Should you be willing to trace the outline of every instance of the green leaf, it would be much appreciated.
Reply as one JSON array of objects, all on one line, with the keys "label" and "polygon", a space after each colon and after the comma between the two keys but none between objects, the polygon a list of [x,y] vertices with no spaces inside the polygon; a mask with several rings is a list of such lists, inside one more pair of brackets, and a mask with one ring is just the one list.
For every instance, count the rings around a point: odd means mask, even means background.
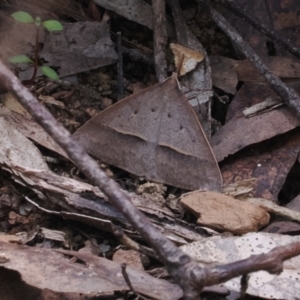
[{"label": "green leaf", "polygon": [[43,66],[42,65],[41,70],[43,73],[45,75],[52,80],[59,80],[59,76],[56,72],[56,71],[51,68],[47,66]]},{"label": "green leaf", "polygon": [[41,18],[40,17],[36,17],[35,20],[35,24],[38,28],[41,24]]},{"label": "green leaf", "polygon": [[13,13],[11,16],[16,20],[23,23],[34,23],[34,20],[32,16],[26,12],[22,11],[18,11],[18,12]]},{"label": "green leaf", "polygon": [[49,31],[59,31],[63,29],[63,28],[62,24],[58,21],[54,20],[48,20],[43,22],[43,26]]},{"label": "green leaf", "polygon": [[10,58],[9,57],[9,62],[16,64],[23,63],[33,63],[33,61],[26,55],[16,55],[18,56],[14,56]]}]

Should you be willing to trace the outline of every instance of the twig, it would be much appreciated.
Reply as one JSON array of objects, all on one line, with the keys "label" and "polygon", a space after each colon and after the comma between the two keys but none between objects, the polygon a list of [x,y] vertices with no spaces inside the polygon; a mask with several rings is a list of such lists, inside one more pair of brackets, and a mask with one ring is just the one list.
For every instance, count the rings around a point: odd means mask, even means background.
[{"label": "twig", "polygon": [[167,67],[166,56],[167,34],[166,24],[165,5],[165,0],[152,0],[153,14],[153,22],[154,44],[154,59],[156,76],[159,82],[163,82],[167,77]]},{"label": "twig", "polygon": [[265,270],[272,274],[280,274],[283,269],[283,263],[284,261],[300,254],[300,242],[296,242],[288,245],[283,246],[279,246],[270,251],[270,252],[257,255],[253,255],[246,259],[213,268],[216,278],[211,277],[206,282],[207,285],[212,285],[217,283],[219,281],[215,279],[218,278],[222,278],[222,283],[231,279],[231,278],[240,276],[244,274],[247,274],[261,270]]},{"label": "twig", "polygon": [[242,9],[234,0],[213,0],[213,2],[215,2],[221,5],[226,8],[232,12],[236,15],[244,20],[256,29],[258,30],[274,41],[278,44],[282,45],[285,48],[291,53],[300,58],[300,50],[298,46],[290,41],[291,40],[287,39],[283,36],[276,33],[271,29],[258,23],[258,22],[243,10]]},{"label": "twig", "polygon": [[277,247],[268,253],[259,255],[251,256],[250,258],[229,264],[212,268],[202,268],[180,249],[179,249],[158,230],[149,221],[132,203],[131,196],[125,191],[120,189],[119,185],[111,179],[99,168],[97,163],[90,157],[85,152],[82,147],[73,139],[68,131],[53,118],[43,105],[39,103],[35,97],[24,87],[16,76],[0,61],[0,83],[13,93],[19,101],[43,128],[62,148],[69,156],[70,158],[87,177],[92,182],[97,185],[110,200],[115,205],[142,236],[154,249],[175,281],[184,290],[184,299],[189,300],[199,299],[198,298],[204,286],[220,283],[241,275],[260,270],[266,270],[271,273],[276,274],[280,273],[283,268],[283,261],[300,254],[300,242],[291,244],[286,246]]},{"label": "twig", "polygon": [[124,96],[124,90],[123,73],[123,62],[122,43],[122,37],[121,32],[117,32],[117,43],[118,61],[118,100],[122,99]]},{"label": "twig", "polygon": [[213,19],[220,28],[231,40],[235,45],[239,51],[243,53],[254,65],[258,70],[266,79],[269,84],[276,94],[280,96],[288,106],[294,110],[299,117],[300,115],[300,99],[298,95],[294,89],[290,87],[283,83],[281,79],[274,75],[250,46],[247,42],[244,41],[242,37],[226,20],[222,15],[213,8],[211,3],[207,0],[197,0],[197,2],[207,10],[209,11]]}]

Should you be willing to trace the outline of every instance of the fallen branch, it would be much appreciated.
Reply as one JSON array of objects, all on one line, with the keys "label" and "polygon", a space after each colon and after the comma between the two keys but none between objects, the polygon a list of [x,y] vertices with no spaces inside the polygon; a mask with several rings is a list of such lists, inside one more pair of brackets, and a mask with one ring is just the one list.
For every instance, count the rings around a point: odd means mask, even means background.
[{"label": "fallen branch", "polygon": [[130,195],[125,191],[120,188],[118,184],[111,179],[107,177],[92,158],[86,154],[82,147],[73,139],[68,131],[54,119],[54,118],[21,83],[17,77],[0,61],[0,83],[4,85],[9,91],[11,91],[32,116],[69,156],[70,158],[87,177],[92,182],[98,186],[143,237],[154,249],[172,277],[175,281],[182,289],[184,293],[184,299],[191,300],[198,299],[201,292],[205,285],[212,285],[226,281],[234,277],[260,270],[266,270],[272,273],[281,273],[283,261],[292,257],[300,254],[300,242],[277,248],[266,254],[256,255],[244,260],[221,266],[210,268],[201,268],[197,262],[193,260],[180,249],[179,249],[154,227],[150,222],[132,203]]}]

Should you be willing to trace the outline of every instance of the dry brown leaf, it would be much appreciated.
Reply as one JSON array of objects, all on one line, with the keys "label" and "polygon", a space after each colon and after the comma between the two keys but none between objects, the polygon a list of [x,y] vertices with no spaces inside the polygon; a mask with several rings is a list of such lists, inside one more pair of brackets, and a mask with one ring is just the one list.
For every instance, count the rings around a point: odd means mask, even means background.
[{"label": "dry brown leaf", "polygon": [[249,118],[242,116],[226,123],[210,140],[217,161],[221,161],[230,154],[233,154],[247,146],[266,140],[291,130],[300,125],[299,119],[290,109],[283,107]]},{"label": "dry brown leaf", "polygon": [[[94,293],[102,295],[116,291],[125,291],[129,289],[122,275],[121,267],[118,263],[110,261],[106,259],[87,254],[69,251],[59,251],[70,255],[74,255],[86,264],[70,263],[67,258],[62,257],[62,255],[51,250],[27,247],[0,241],[0,255],[2,262],[2,267],[19,272],[25,282],[34,287],[41,289],[49,289],[56,292],[89,294]],[[156,299],[167,299],[174,300],[182,297],[182,292],[179,287],[166,281],[153,278],[146,273],[127,267],[127,273],[135,290],[140,293]]]},{"label": "dry brown leaf", "polygon": [[12,128],[19,130],[24,136],[33,140],[39,144],[67,158],[68,156],[53,140],[44,130],[43,128],[30,118],[14,112],[2,107],[0,110],[0,116],[5,118]]},{"label": "dry brown leaf", "polygon": [[259,198],[263,198],[268,200],[277,201],[278,194],[282,187],[291,168],[296,161],[299,150],[300,138],[300,133],[299,129],[295,129],[294,131],[273,139],[260,145],[256,145],[238,153],[236,155],[225,160],[221,167],[221,171],[223,176],[224,184],[228,184],[239,181],[254,178],[258,179],[254,185],[253,196]]}]

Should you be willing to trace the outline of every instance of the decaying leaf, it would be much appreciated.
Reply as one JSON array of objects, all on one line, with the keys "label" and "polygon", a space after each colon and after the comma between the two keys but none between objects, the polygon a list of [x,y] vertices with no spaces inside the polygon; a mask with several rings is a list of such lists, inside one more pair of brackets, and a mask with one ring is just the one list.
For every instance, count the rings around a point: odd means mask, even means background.
[{"label": "decaying leaf", "polygon": [[230,157],[223,162],[221,169],[225,185],[235,182],[252,178],[257,178],[253,191],[253,196],[257,198],[262,198],[276,202],[277,200],[278,194],[282,188],[288,173],[296,161],[299,150],[300,138],[300,132],[298,128],[292,132],[273,139],[260,145],[254,145],[237,153],[234,157]]},{"label": "decaying leaf", "polygon": [[[117,55],[114,49],[114,45],[109,36],[109,30],[106,23],[92,22],[78,22],[70,24],[64,24],[64,27],[62,31],[53,33],[47,33],[43,50],[40,54],[40,57],[46,60],[50,66],[59,67],[59,76],[61,77],[86,71],[115,63],[117,59]],[[78,32],[82,33],[78,36]]]},{"label": "decaying leaf", "polygon": [[3,114],[9,114],[11,110],[12,111],[17,113],[30,119],[32,119],[28,112],[26,110],[18,101],[12,93],[8,92],[5,93],[0,95],[0,98],[1,102],[5,108],[1,107],[0,108],[0,112],[1,116],[3,111]]},{"label": "decaying leaf", "polygon": [[261,208],[257,205],[240,201],[226,195],[214,192],[206,191],[196,191],[186,194],[184,194],[181,199],[181,204],[185,209],[189,211],[198,218],[197,223],[207,227],[222,231],[228,231],[237,234],[241,234],[253,231],[256,231],[263,226],[268,224],[270,217],[266,210]]},{"label": "decaying leaf", "polygon": [[176,68],[179,69],[179,75],[182,76],[191,71],[194,70],[198,63],[202,61],[204,59],[204,55],[199,52],[189,48],[183,46],[178,44],[171,43],[170,46],[172,51],[174,55],[175,63]]},{"label": "decaying leaf", "polygon": [[1,136],[0,151],[0,164],[7,166],[22,165],[32,169],[36,168],[43,171],[48,170],[48,167],[43,158],[41,154],[35,146],[24,136],[18,131],[8,122],[2,117],[0,117],[0,132]]},{"label": "decaying leaf", "polygon": [[200,189],[198,188],[220,191],[222,182],[218,166],[199,122],[192,109],[179,88],[176,76],[174,75],[162,83],[155,85],[122,100],[107,109],[92,119],[76,131],[74,136],[85,148],[87,152],[101,159],[107,163],[117,166],[139,176],[143,176],[150,180],[168,184],[190,190]]},{"label": "decaying leaf", "polygon": [[[69,251],[64,251],[68,255],[74,255],[80,259],[85,264],[77,263],[72,263],[66,258],[62,257],[62,255],[51,250],[28,247],[2,242],[0,240],[0,257],[5,258],[5,262],[1,263],[2,267],[19,272],[25,282],[32,286],[42,289],[49,289],[56,292],[89,294],[96,293],[99,295],[105,295],[119,291],[125,291],[129,289],[123,277],[120,264],[93,255]],[[178,299],[182,297],[182,292],[179,287],[166,281],[153,278],[145,272],[140,271],[127,267],[127,273],[135,290],[142,294],[150,296],[156,299]]]},{"label": "decaying leaf", "polygon": [[[206,266],[225,264],[248,258],[252,255],[264,253],[268,252],[278,246],[285,245],[294,242],[300,242],[300,236],[288,236],[276,234],[262,233],[249,233],[240,237],[223,237],[217,236],[204,239],[201,241],[182,246],[181,249],[198,261],[201,265]],[[294,300],[299,296],[299,283],[300,277],[299,273],[300,265],[300,256],[297,256],[284,262],[284,268],[282,273],[278,275],[272,275],[265,271],[261,271],[249,274],[248,287],[245,293],[264,298]],[[240,292],[240,276],[224,283],[225,287],[234,291]]]},{"label": "decaying leaf", "polygon": [[291,221],[274,221],[262,230],[262,232],[281,234],[298,235],[300,234],[300,223]]},{"label": "decaying leaf", "polygon": [[[68,158],[68,156],[53,140],[44,130],[43,128],[34,121],[26,114],[25,116],[0,106],[0,116],[10,123],[10,127],[11,126],[21,132],[25,136],[33,140],[39,144],[57,153],[58,153],[64,157]],[[17,108],[18,112],[23,112],[24,109],[21,107],[22,110],[19,109],[20,106],[13,106]],[[13,104],[16,103],[15,100],[14,100]]]},{"label": "decaying leaf", "polygon": [[256,205],[260,207],[269,212],[273,213],[277,215],[282,216],[289,219],[300,222],[300,212],[294,211],[288,208],[279,206],[275,204],[270,201],[266,200],[262,198],[248,198],[246,201],[247,203],[251,203]]},{"label": "decaying leaf", "polygon": [[249,145],[257,143],[291,130],[300,125],[299,119],[290,109],[283,107],[272,111],[249,118],[243,116],[232,120],[225,124],[210,140],[217,160],[220,161],[229,155],[233,154]]}]

